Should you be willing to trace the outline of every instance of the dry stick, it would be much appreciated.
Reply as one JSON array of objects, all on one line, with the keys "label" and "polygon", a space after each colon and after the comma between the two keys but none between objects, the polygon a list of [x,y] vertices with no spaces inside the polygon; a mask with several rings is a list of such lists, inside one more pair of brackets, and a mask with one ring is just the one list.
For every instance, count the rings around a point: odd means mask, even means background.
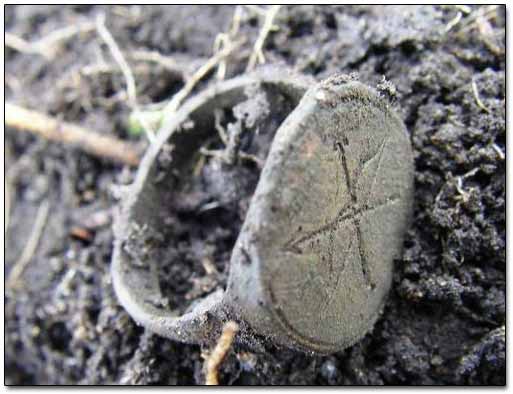
[{"label": "dry stick", "polygon": [[18,106],[7,102],[5,105],[5,125],[23,131],[29,131],[50,140],[72,145],[98,157],[107,158],[111,160],[132,166],[137,166],[139,163],[139,155],[136,149],[130,144],[115,138],[102,135],[88,129],[69,123],[60,121],[50,116]]},{"label": "dry stick", "polygon": [[191,92],[199,81],[215,67],[219,64],[219,62],[231,54],[234,50],[238,48],[243,44],[244,40],[239,40],[239,41],[232,43],[211,57],[206,63],[202,65],[186,83],[181,90],[176,93],[170,101],[164,108],[162,111],[163,119],[161,123],[162,125],[166,124],[169,118],[172,117],[183,101]]},{"label": "dry stick", "polygon": [[254,45],[253,51],[248,62],[246,71],[252,71],[256,65],[257,61],[261,63],[265,63],[265,58],[262,50],[266,39],[273,26],[273,21],[281,6],[279,5],[274,5],[269,8],[266,14],[265,20],[261,30],[257,39]]},{"label": "dry stick", "polygon": [[20,257],[14,264],[9,274],[6,284],[6,288],[13,288],[18,282],[19,278],[32,258],[35,252],[39,242],[39,240],[44,229],[48,216],[50,204],[46,199],[40,206],[37,213],[32,232],[26,245]]},{"label": "dry stick", "polygon": [[226,356],[227,352],[228,352],[239,329],[239,325],[235,321],[226,322],[223,327],[222,333],[214,349],[205,361],[206,379],[205,385],[219,385],[218,374],[218,368]]},{"label": "dry stick", "polygon": [[118,45],[111,34],[105,26],[105,16],[102,14],[98,16],[96,26],[98,33],[106,44],[114,59],[119,66],[124,76],[127,86],[127,92],[129,104],[134,110],[134,114],[142,125],[148,139],[152,143],[155,139],[155,133],[149,126],[140,114],[137,102],[136,85],[133,73]]}]

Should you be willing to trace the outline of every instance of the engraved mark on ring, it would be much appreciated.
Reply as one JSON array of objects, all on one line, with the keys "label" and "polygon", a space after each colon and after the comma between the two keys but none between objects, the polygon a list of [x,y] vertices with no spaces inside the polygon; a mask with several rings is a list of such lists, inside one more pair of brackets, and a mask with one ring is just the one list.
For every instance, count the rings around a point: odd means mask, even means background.
[{"label": "engraved mark on ring", "polygon": [[[327,236],[328,242],[324,251],[322,247],[318,252],[323,263],[327,265],[327,270],[332,283],[328,287],[334,290],[338,285],[342,273],[346,265],[347,255],[351,252],[353,243],[352,239],[342,256],[338,260],[334,252],[335,233],[342,224],[349,222],[355,227],[356,242],[360,259],[360,266],[365,283],[369,288],[374,289],[376,285],[372,280],[369,270],[369,265],[365,251],[361,228],[361,219],[364,214],[374,211],[379,208],[390,205],[399,200],[399,196],[395,195],[390,196],[386,201],[371,205],[369,204],[380,168],[382,163],[383,153],[389,138],[387,134],[383,139],[376,153],[363,164],[362,172],[368,163],[377,158],[377,164],[367,192],[364,197],[363,202],[359,202],[353,183],[347,163],[346,154],[344,147],[347,143],[347,138],[343,137],[343,143],[335,142],[335,149],[338,154],[345,180],[346,185],[351,201],[349,205],[341,208],[333,220],[312,231],[295,236],[284,245],[284,250],[297,254],[302,254],[305,248],[317,249],[319,237]],[[326,301],[329,303],[331,296]]]}]

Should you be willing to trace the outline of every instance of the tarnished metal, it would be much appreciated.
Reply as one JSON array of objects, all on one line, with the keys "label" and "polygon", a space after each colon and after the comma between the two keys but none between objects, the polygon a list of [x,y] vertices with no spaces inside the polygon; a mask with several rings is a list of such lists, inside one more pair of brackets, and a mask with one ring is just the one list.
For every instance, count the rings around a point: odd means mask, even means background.
[{"label": "tarnished metal", "polygon": [[[190,100],[160,135],[143,160],[134,184],[127,192],[122,204],[123,210],[116,223],[116,239],[112,270],[114,285],[120,301],[135,320],[161,335],[187,342],[207,341],[225,319],[238,319],[241,323],[241,337],[249,342],[255,332],[283,345],[307,351],[328,352],[340,350],[356,342],[370,330],[378,317],[391,284],[394,259],[400,256],[403,239],[412,211],[413,185],[413,160],[410,142],[404,124],[391,109],[387,101],[374,90],[347,76],[336,76],[317,84],[308,80],[286,76],[283,72],[270,71],[224,82]],[[160,263],[152,252],[151,239],[140,247],[132,239],[157,233],[164,220],[157,207],[172,191],[172,182],[154,183],[159,171],[184,177],[188,160],[213,127],[206,127],[213,119],[214,108],[233,106],[242,99],[244,87],[256,83],[270,95],[280,94],[296,106],[277,131],[242,228],[232,254],[227,289],[212,293],[181,316],[147,301],[159,297],[158,283],[152,266]],[[181,151],[169,169],[159,168],[157,157],[163,145],[171,142]],[[192,130],[175,133],[186,119],[195,122]],[[134,269],[134,259],[147,264],[146,269]]]}]

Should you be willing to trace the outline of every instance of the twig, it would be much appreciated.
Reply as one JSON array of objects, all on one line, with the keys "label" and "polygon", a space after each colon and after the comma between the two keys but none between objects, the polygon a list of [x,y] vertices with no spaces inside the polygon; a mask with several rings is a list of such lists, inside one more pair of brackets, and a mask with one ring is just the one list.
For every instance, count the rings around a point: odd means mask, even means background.
[{"label": "twig", "polygon": [[19,278],[32,258],[35,252],[46,223],[48,216],[50,204],[48,200],[45,200],[40,206],[37,213],[32,232],[26,245],[20,257],[14,264],[9,274],[6,284],[6,288],[14,288],[18,282]]},{"label": "twig", "polygon": [[219,385],[218,373],[218,369],[232,345],[234,339],[239,329],[239,325],[235,321],[226,322],[223,327],[222,333],[215,347],[208,357],[205,359],[206,385]]},{"label": "twig", "polygon": [[115,138],[102,135],[90,130],[74,124],[60,121],[59,120],[41,113],[24,108],[7,102],[5,105],[5,125],[23,131],[29,131],[50,140],[72,145],[98,157],[107,158],[125,164],[132,166],[138,165],[139,161],[139,156],[137,150],[130,144]]},{"label": "twig", "polygon": [[137,102],[137,96],[135,79],[132,71],[124,56],[114,38],[105,25],[105,14],[100,14],[97,18],[96,28],[100,36],[106,44],[114,59],[122,71],[127,85],[127,94],[130,107],[134,110],[134,114],[142,125],[148,139],[152,143],[155,139],[155,133],[140,114]]},{"label": "twig", "polygon": [[181,90],[177,92],[163,110],[163,120],[161,124],[166,124],[169,118],[172,117],[183,101],[191,92],[199,81],[203,78],[215,67],[219,64],[219,62],[231,54],[234,50],[238,48],[243,44],[244,40],[242,39],[233,43],[232,43],[224,48],[213,56],[195,72],[191,78],[187,80],[186,84],[182,88]]},{"label": "twig", "polygon": [[257,61],[261,64],[265,62],[265,58],[263,54],[263,47],[266,39],[273,26],[273,21],[279,10],[281,6],[279,5],[272,5],[268,10],[265,17],[264,23],[257,39],[254,45],[253,51],[249,59],[246,71],[250,71],[253,70],[257,63]]},{"label": "twig", "polygon": [[473,93],[476,103],[478,106],[479,107],[486,112],[489,113],[491,112],[483,103],[479,97],[479,93],[478,90],[477,85],[474,79],[472,81],[472,87]]}]

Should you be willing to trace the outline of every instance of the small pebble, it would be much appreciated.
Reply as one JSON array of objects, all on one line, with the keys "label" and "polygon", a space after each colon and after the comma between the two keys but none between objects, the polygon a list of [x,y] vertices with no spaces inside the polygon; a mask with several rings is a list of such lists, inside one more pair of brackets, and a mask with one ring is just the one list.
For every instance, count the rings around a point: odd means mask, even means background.
[{"label": "small pebble", "polygon": [[327,382],[332,382],[337,379],[339,375],[339,371],[335,360],[331,359],[328,359],[322,364],[321,369],[321,373],[322,377],[329,381]]}]

